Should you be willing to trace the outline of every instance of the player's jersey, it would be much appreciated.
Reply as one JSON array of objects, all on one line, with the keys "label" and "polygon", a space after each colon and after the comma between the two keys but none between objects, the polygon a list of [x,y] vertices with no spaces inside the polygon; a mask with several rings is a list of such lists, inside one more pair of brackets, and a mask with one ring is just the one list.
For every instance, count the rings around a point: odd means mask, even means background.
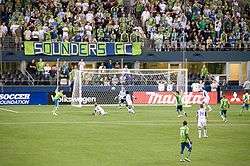
[{"label": "player's jersey", "polygon": [[182,105],[182,97],[183,96],[179,95],[174,96],[176,97],[176,105],[178,106]]},{"label": "player's jersey", "polygon": [[125,99],[126,95],[126,91],[122,91],[122,89],[119,93],[118,98],[119,96],[119,100],[124,99]]},{"label": "player's jersey", "polygon": [[105,112],[103,108],[99,105],[98,104],[95,108],[96,113],[104,114]]},{"label": "player's jersey", "polygon": [[56,92],[55,96],[52,98],[55,100],[57,100],[61,98],[62,96],[63,98],[63,93],[61,92]]},{"label": "player's jersey", "polygon": [[250,104],[250,96],[248,95],[243,95],[243,103],[248,104]]},{"label": "player's jersey", "polygon": [[128,105],[132,105],[132,98],[130,94],[126,94],[126,101]]},{"label": "player's jersey", "polygon": [[184,126],[180,127],[180,141],[183,142],[188,142],[188,138],[189,128],[187,126]]},{"label": "player's jersey", "polygon": [[206,121],[206,111],[203,107],[202,109],[200,109],[197,111],[198,121]]},{"label": "player's jersey", "polygon": [[224,98],[222,98],[220,102],[220,107],[222,110],[226,110],[230,107],[230,103],[229,103],[228,99]]}]

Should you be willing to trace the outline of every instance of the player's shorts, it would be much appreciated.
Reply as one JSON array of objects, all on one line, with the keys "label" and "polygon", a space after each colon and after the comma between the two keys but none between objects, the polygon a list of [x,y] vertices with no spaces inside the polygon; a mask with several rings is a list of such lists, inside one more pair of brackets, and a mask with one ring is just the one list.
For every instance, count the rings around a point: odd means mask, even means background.
[{"label": "player's shorts", "polygon": [[183,106],[181,105],[177,105],[176,110],[178,111],[182,111],[183,110]]},{"label": "player's shorts", "polygon": [[249,109],[249,104],[245,103],[241,106],[247,110]]},{"label": "player's shorts", "polygon": [[125,101],[127,102],[127,106],[132,106],[133,102],[132,104],[132,101]]},{"label": "player's shorts", "polygon": [[206,127],[207,125],[207,124],[206,120],[198,120],[198,127],[203,128],[201,127]]},{"label": "player's shorts", "polygon": [[225,118],[226,116],[227,110],[221,110],[220,114],[224,116]]},{"label": "player's shorts", "polygon": [[57,107],[59,106],[59,100],[58,99],[54,99],[54,106]]},{"label": "player's shorts", "polygon": [[125,103],[126,101],[126,100],[122,98],[118,100],[120,100],[120,103]]},{"label": "player's shorts", "polygon": [[181,154],[183,154],[185,147],[187,148],[190,153],[192,149],[192,145],[190,143],[186,142],[181,142]]}]

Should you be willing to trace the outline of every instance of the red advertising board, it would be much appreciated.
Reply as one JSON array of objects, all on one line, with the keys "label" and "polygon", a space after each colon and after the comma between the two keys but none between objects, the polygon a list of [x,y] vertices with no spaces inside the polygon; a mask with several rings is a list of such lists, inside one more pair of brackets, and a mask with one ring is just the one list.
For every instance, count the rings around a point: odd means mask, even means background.
[{"label": "red advertising board", "polygon": [[230,90],[223,92],[223,93],[228,100],[229,100],[231,104],[241,104],[243,103],[242,99],[243,97],[243,93],[245,93],[241,90],[242,91],[229,91]]},{"label": "red advertising board", "polygon": [[[133,95],[135,98],[133,101],[134,104],[175,104],[176,102],[175,96],[170,92],[134,92]],[[184,95],[184,102],[186,102],[189,104],[201,104],[203,100],[203,96],[201,92],[189,92],[189,93]],[[209,104],[217,104],[217,92],[209,92],[210,100]]]}]

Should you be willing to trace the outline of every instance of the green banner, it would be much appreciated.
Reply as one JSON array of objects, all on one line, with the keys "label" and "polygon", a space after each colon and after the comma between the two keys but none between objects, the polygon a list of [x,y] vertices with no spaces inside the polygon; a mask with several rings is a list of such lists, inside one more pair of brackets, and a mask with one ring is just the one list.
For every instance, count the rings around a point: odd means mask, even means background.
[{"label": "green banner", "polygon": [[101,56],[99,57],[108,56],[127,56],[140,55],[142,52],[141,47],[141,43],[139,42],[132,43],[118,42],[99,42],[95,43],[79,42],[39,42],[25,41],[24,44],[24,51],[25,55],[39,55],[60,56]]}]

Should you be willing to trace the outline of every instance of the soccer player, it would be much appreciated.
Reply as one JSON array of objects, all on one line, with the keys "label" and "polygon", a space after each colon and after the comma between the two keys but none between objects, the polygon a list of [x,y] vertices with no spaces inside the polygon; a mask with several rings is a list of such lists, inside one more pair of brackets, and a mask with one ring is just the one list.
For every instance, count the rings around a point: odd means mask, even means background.
[{"label": "soccer player", "polygon": [[95,102],[95,107],[93,115],[105,115],[108,113],[106,112],[105,112],[103,108],[99,105],[96,103]]},{"label": "soccer player", "polygon": [[246,93],[244,94],[242,99],[243,101],[242,109],[240,113],[240,116],[244,111],[248,111],[249,107],[250,100],[250,96],[249,96],[248,92],[244,92]]},{"label": "soccer player", "polygon": [[230,107],[230,104],[228,99],[224,97],[226,96],[224,94],[222,98],[220,101],[220,108],[221,110],[220,115],[222,119],[224,122],[228,122],[227,120],[227,116],[226,113],[227,115],[227,111]]},{"label": "soccer player", "polygon": [[[181,157],[180,161],[182,162],[186,161],[185,160],[189,162],[191,161],[190,158],[191,153],[192,149],[192,142],[190,138],[189,137],[189,129],[187,125],[187,121],[185,121],[184,120],[183,125],[184,126],[180,127],[180,136],[181,146],[181,150],[180,155],[181,153]],[[186,158],[184,160],[184,153],[185,147],[187,148],[188,152],[188,154]]]},{"label": "soccer player", "polygon": [[[181,95],[179,91],[175,91],[177,92],[172,94],[176,97],[176,110],[179,118],[180,117],[184,115],[187,117],[187,113],[184,111],[183,110],[182,97],[182,93]],[[182,112],[183,115],[181,115]]]},{"label": "soccer player", "polygon": [[124,87],[121,87],[121,89],[118,96],[119,103],[119,107],[121,110],[122,105],[125,104],[126,100],[126,92]]},{"label": "soccer player", "polygon": [[126,106],[129,114],[130,113],[135,114],[134,105],[133,107],[132,97],[129,93],[129,91],[126,91]]},{"label": "soccer player", "polygon": [[210,96],[209,97],[208,92],[203,88],[202,92],[203,96],[203,103],[206,109],[207,107],[209,112],[213,110],[212,109],[210,105],[209,106]]},{"label": "soccer player", "polygon": [[203,104],[201,104],[199,110],[198,109],[197,114],[198,130],[198,134],[200,139],[202,136],[202,129],[203,131],[203,137],[207,138],[208,137],[207,134],[207,114],[206,109],[205,109]]},{"label": "soccer player", "polygon": [[54,103],[54,107],[52,111],[53,115],[57,116],[55,115],[57,115],[56,111],[58,110],[59,106],[59,99],[63,97],[64,95],[63,94],[63,90],[58,91],[58,89],[56,89],[55,92],[55,96],[51,95],[52,100]]}]

